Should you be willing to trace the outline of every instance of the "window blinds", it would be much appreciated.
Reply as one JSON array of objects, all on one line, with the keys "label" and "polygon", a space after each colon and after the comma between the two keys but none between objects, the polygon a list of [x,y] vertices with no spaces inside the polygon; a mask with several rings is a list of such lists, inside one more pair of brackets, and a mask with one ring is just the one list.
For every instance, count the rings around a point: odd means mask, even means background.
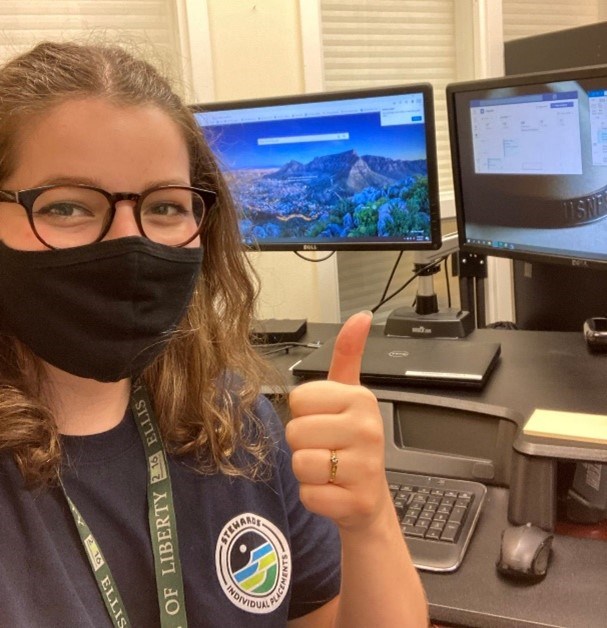
[{"label": "window blinds", "polygon": [[[446,85],[455,79],[456,72],[454,0],[430,0],[422,2],[415,0],[321,0],[321,27],[324,73],[324,86],[326,90],[338,90],[430,81],[434,87],[440,186],[443,193],[452,189],[448,132],[444,93]],[[338,252],[338,275],[342,319],[361,309],[373,307],[380,298],[398,252]],[[381,309],[375,317],[378,322],[383,321],[391,310],[401,305],[411,305],[418,284],[414,281],[411,286]],[[410,277],[413,264],[413,254],[405,253],[400,263],[391,288],[396,289]],[[439,297],[445,294],[444,287],[436,288]]]},{"label": "window blinds", "polygon": [[590,24],[599,21],[601,0],[578,0],[574,2],[570,0],[502,0],[504,40],[506,41]]},{"label": "window blinds", "polygon": [[1,0],[0,5],[0,63],[30,48],[38,42],[45,40],[67,40],[117,42],[133,49],[158,67],[166,74],[177,79],[181,76],[180,66],[179,39],[176,24],[174,0]]},{"label": "window blinds", "polygon": [[439,153],[441,190],[452,190],[444,91],[447,84],[455,79],[455,36],[453,0],[432,0],[421,2],[414,0],[321,0],[322,41],[324,62],[324,85],[327,90],[362,88],[405,83],[428,82],[433,83],[437,123],[437,146]]}]

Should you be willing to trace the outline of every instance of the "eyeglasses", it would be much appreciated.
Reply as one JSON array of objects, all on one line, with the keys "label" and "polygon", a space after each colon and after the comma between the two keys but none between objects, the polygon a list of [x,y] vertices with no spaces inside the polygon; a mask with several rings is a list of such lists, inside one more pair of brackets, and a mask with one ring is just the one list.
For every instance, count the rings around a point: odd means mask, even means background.
[{"label": "eyeglasses", "polygon": [[51,249],[69,248],[98,242],[106,236],[112,224],[116,211],[116,204],[121,201],[134,201],[133,210],[136,223],[141,235],[155,242],[177,247],[185,246],[200,234],[205,216],[216,201],[216,192],[194,187],[174,185],[157,186],[144,191],[140,194],[127,192],[113,193],[92,186],[74,185],[51,185],[17,191],[0,191],[0,202],[17,203],[25,209],[31,227],[38,240]]}]

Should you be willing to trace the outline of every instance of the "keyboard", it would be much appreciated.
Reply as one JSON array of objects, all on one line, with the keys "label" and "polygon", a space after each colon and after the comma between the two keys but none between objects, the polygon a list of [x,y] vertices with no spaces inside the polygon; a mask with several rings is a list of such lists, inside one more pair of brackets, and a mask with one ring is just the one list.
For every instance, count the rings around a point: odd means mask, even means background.
[{"label": "keyboard", "polygon": [[460,566],[475,528],[486,493],[486,487],[481,483],[469,480],[450,479],[420,475],[388,470],[386,473],[393,501],[414,565],[421,570],[440,572],[454,571]]}]

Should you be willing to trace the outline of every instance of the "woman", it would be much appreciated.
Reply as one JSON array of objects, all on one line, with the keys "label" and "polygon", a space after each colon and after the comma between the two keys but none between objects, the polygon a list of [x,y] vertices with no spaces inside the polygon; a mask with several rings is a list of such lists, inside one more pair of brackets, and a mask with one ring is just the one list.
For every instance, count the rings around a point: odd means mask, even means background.
[{"label": "woman", "polygon": [[152,67],[117,48],[47,43],[9,62],[0,72],[0,494],[4,532],[0,545],[0,595],[4,624],[19,626],[272,626],[420,626],[428,623],[423,591],[401,535],[384,476],[381,419],[375,398],[357,382],[370,317],[361,313],[346,323],[337,342],[328,382],[307,383],[292,392],[288,441],[268,401],[258,395],[267,370],[247,341],[256,290],[239,239],[237,215],[217,166],[189,112]]}]

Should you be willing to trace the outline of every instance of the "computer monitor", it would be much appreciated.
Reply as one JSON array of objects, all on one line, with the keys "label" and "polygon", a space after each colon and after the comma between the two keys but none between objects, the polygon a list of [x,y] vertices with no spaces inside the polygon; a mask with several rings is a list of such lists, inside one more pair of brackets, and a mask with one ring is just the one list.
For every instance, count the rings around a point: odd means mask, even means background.
[{"label": "computer monitor", "polygon": [[487,79],[447,85],[447,101],[460,251],[532,261],[561,263],[584,268],[607,268],[607,65]]},{"label": "computer monitor", "polygon": [[215,154],[242,215],[240,223],[243,241],[247,246],[262,250],[432,250],[441,246],[437,165],[432,87],[428,83],[393,87],[192,105],[192,109],[206,139]]}]

